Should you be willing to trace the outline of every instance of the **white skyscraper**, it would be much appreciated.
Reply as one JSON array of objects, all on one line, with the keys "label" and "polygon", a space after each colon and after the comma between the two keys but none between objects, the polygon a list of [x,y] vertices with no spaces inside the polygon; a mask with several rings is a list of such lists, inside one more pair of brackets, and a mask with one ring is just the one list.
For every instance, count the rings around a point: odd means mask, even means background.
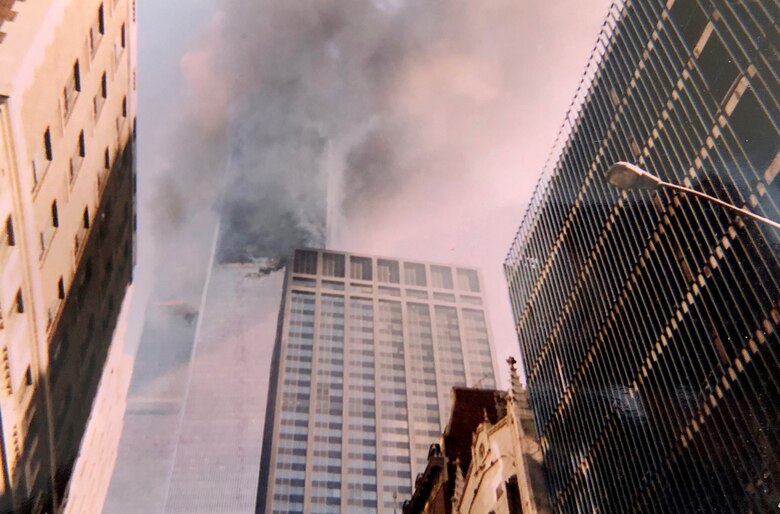
[{"label": "white skyscraper", "polygon": [[474,269],[316,250],[298,250],[287,272],[271,377],[257,510],[268,512],[392,512],[412,491],[413,478],[425,468],[428,446],[441,432],[449,414],[450,391],[453,386],[495,387],[495,375],[479,273]]}]

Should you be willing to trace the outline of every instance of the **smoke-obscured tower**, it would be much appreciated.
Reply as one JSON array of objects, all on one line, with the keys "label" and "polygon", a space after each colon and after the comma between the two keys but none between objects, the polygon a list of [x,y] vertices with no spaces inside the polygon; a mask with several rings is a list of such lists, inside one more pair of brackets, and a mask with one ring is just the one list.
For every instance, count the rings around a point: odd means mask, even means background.
[{"label": "smoke-obscured tower", "polygon": [[258,510],[268,512],[393,512],[412,491],[412,479],[425,468],[429,443],[440,434],[449,412],[450,391],[453,386],[496,387],[486,314],[479,275],[474,269],[316,250],[297,250],[287,274],[278,327],[265,430]]},{"label": "smoke-obscured tower", "polygon": [[634,0],[613,5],[558,142],[552,164],[543,177],[504,265],[554,506],[557,512],[767,512],[777,508],[780,493],[779,368],[780,237],[776,230],[690,196],[670,191],[622,193],[606,184],[604,170],[617,160],[632,161],[668,180],[692,187],[778,220],[780,153],[777,2],[767,1]]}]

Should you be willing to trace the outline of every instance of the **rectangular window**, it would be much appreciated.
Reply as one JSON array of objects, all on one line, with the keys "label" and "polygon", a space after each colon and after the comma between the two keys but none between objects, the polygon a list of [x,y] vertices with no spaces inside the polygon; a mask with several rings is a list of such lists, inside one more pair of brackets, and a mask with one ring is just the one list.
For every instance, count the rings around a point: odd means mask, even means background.
[{"label": "rectangular window", "polygon": [[81,90],[79,61],[77,59],[74,64],[71,76],[67,83],[63,89],[63,109],[66,120],[71,113],[78,94]]},{"label": "rectangular window", "polygon": [[404,263],[404,281],[406,285],[421,286],[426,286],[427,284],[425,272],[425,267],[423,264],[413,263]]},{"label": "rectangular window", "polygon": [[54,227],[59,227],[58,210],[57,202],[55,199],[52,203],[51,208],[51,216],[52,226]]},{"label": "rectangular window", "polygon": [[44,133],[44,153],[46,160],[50,161],[53,160],[52,140],[51,137],[50,129],[51,128],[47,127]]},{"label": "rectangular window", "polygon": [[395,261],[379,259],[377,263],[377,279],[381,282],[398,284],[400,281],[399,262]]},{"label": "rectangular window", "polygon": [[121,27],[121,36],[120,34],[121,42],[121,48],[126,48],[126,30],[124,22]]},{"label": "rectangular window", "polygon": [[73,182],[83,162],[86,152],[84,131],[82,130],[79,135],[76,147],[74,149],[69,161],[69,175],[70,181]]},{"label": "rectangular window", "polygon": [[105,71],[101,78],[101,87],[99,92],[95,96],[93,100],[93,110],[96,121],[106,101],[107,95],[107,77]]},{"label": "rectangular window", "polygon": [[88,229],[90,225],[90,217],[88,207],[85,207],[83,214],[83,228]]},{"label": "rectangular window", "polygon": [[12,216],[10,215],[6,218],[5,229],[5,234],[6,244],[9,246],[15,246],[15,238],[13,224]]},{"label": "rectangular window", "polygon": [[108,147],[106,147],[104,153],[104,168],[109,170],[110,166],[110,152]]},{"label": "rectangular window", "polygon": [[509,514],[522,514],[522,505],[520,496],[518,480],[516,475],[512,475],[506,483],[508,510]]},{"label": "rectangular window", "polygon": [[33,191],[36,190],[42,178],[49,163],[53,158],[52,142],[50,129],[48,126],[43,135],[43,148],[37,151],[32,160]]},{"label": "rectangular window", "polygon": [[17,312],[19,313],[23,313],[24,311],[24,303],[21,289],[18,289],[17,292],[15,300],[15,307]]},{"label": "rectangular window", "polygon": [[292,282],[293,286],[312,288],[316,288],[316,280],[312,279],[297,277],[293,277]]},{"label": "rectangular window", "polygon": [[312,274],[312,275],[317,273],[317,253],[312,251],[302,250],[296,250],[294,255],[293,270],[294,273]]},{"label": "rectangular window", "polygon": [[350,259],[350,278],[361,280],[372,280],[372,263],[370,258],[351,256]]},{"label": "rectangular window", "polygon": [[432,287],[443,289],[453,289],[453,284],[452,271],[450,267],[431,265],[431,277]]},{"label": "rectangular window", "polygon": [[698,58],[697,62],[703,76],[707,83],[709,91],[717,102],[721,103],[738,80],[740,73],[732,57],[720,38],[717,34],[711,34]]},{"label": "rectangular window", "polygon": [[58,299],[63,300],[65,297],[65,290],[63,277],[61,276],[59,279],[57,289],[58,295]]},{"label": "rectangular window", "polygon": [[79,92],[81,91],[80,74],[80,67],[78,59],[77,59],[74,64],[73,70],[72,81],[75,91]]},{"label": "rectangular window", "polygon": [[89,40],[90,54],[94,56],[105,33],[104,16],[104,9],[102,3],[98,10],[97,15],[89,29]]},{"label": "rectangular window", "polygon": [[322,287],[326,289],[336,290],[341,291],[345,290],[345,286],[343,282],[327,281],[323,280],[322,283]]},{"label": "rectangular window", "polygon": [[463,269],[457,269],[458,286],[461,291],[471,292],[476,293],[480,292],[480,289],[478,275],[475,270]]},{"label": "rectangular window", "polygon": [[[344,277],[345,273],[345,256],[338,254],[323,253],[322,257],[323,259],[323,269],[322,271],[323,275],[331,277]],[[123,111],[126,116],[126,101],[123,105]]]}]

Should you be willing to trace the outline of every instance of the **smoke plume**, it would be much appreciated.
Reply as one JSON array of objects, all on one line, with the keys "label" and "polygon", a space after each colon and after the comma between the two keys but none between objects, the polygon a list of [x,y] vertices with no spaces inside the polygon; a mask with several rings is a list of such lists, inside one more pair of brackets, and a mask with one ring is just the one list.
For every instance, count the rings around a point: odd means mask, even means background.
[{"label": "smoke plume", "polygon": [[190,110],[181,137],[179,167],[158,188],[162,206],[160,234],[165,234],[189,218],[189,211],[215,204],[222,220],[221,259],[237,261],[287,254],[292,247],[324,244],[326,222],[351,224],[352,230],[330,230],[334,245],[344,244],[344,235],[366,231],[394,211],[403,211],[411,200],[416,211],[435,213],[453,189],[473,188],[474,197],[491,194],[480,177],[511,147],[530,98],[524,85],[529,47],[521,42],[521,32],[534,18],[533,9],[515,0],[487,0],[479,2],[376,0],[288,0],[220,1],[217,15],[194,49],[182,61]]}]

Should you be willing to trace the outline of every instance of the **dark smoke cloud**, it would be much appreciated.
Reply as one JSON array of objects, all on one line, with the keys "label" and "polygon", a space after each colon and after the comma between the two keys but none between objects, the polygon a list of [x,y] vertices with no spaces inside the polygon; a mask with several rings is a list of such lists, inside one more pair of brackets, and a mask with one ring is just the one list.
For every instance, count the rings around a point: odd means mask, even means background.
[{"label": "dark smoke cloud", "polygon": [[[409,187],[425,190],[425,201],[435,206],[452,188],[478,178],[480,159],[496,143],[506,142],[523,113],[524,73],[519,21],[535,12],[518,0],[483,0],[479,2],[378,0],[223,0],[210,28],[202,36],[197,49],[186,56],[182,64],[189,81],[190,111],[173,148],[180,153],[175,172],[160,184],[160,235],[175,229],[205,205],[216,205],[222,221],[221,259],[231,261],[286,254],[294,246],[323,244],[326,216],[333,223],[360,223],[368,227],[389,207],[402,200]],[[326,205],[327,198],[339,205]]]}]

